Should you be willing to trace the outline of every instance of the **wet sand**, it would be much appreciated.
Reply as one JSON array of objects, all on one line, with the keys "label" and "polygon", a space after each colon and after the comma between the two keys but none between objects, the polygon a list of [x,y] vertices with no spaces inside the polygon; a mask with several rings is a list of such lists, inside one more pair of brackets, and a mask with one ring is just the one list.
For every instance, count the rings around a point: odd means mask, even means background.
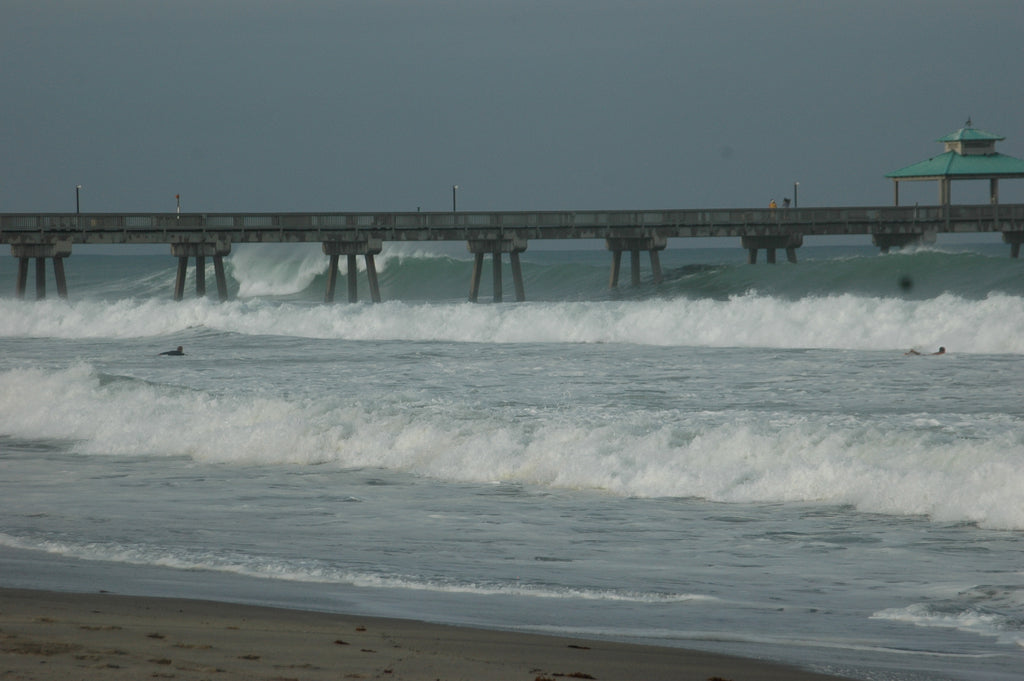
[{"label": "wet sand", "polygon": [[767,681],[772,680],[811,681],[837,678],[764,662],[672,648],[653,647],[444,626],[411,621],[267,608],[203,601],[96,594],[0,589],[0,679],[80,680],[140,679],[289,680],[379,679],[417,681],[559,681],[577,679],[608,681]]}]

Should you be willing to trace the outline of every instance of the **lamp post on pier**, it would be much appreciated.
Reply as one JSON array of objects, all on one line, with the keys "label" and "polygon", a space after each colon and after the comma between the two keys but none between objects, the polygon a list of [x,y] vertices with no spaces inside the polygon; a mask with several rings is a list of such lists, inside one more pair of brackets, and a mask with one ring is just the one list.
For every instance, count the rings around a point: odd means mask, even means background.
[{"label": "lamp post on pier", "polygon": [[798,194],[799,180],[794,183],[794,193],[793,204],[794,208],[798,208]]},{"label": "lamp post on pier", "polygon": [[76,215],[80,215],[80,190],[82,189],[82,185],[78,184],[75,186],[76,208]]},{"label": "lamp post on pier", "polygon": [[457,195],[458,185],[452,185],[452,212],[457,212]]}]

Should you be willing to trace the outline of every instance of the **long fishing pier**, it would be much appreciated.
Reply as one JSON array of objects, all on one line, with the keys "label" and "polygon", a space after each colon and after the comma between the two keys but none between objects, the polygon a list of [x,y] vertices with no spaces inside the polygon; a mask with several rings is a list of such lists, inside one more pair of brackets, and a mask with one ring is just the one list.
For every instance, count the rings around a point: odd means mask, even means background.
[{"label": "long fishing pier", "polygon": [[333,303],[340,256],[347,255],[349,301],[357,301],[357,256],[364,256],[371,300],[381,301],[374,259],[385,242],[436,241],[464,241],[475,258],[468,299],[477,301],[485,254],[492,255],[494,302],[502,301],[502,255],[509,254],[517,302],[526,299],[519,258],[531,240],[603,239],[612,256],[610,286],[618,286],[623,252],[630,252],[632,284],[640,283],[640,252],[648,251],[654,283],[662,281],[659,253],[672,238],[739,237],[750,264],[756,263],[759,250],[765,250],[767,263],[775,263],[776,250],[785,250],[788,261],[793,262],[805,236],[869,235],[882,251],[935,240],[936,234],[1000,232],[1011,248],[1011,257],[1018,258],[1024,237],[1024,204],[984,205],[678,210],[455,212],[204,213],[54,213],[24,214],[0,213],[0,243],[10,244],[12,255],[19,260],[15,294],[24,298],[31,258],[36,260],[36,298],[45,298],[45,260],[51,258],[59,296],[68,296],[63,262],[75,244],[170,244],[171,255],[179,259],[173,297],[182,300],[189,259],[195,259],[196,294],[205,297],[205,258],[212,257],[219,299],[228,299],[223,260],[234,244],[320,242],[329,264],[325,301]]}]

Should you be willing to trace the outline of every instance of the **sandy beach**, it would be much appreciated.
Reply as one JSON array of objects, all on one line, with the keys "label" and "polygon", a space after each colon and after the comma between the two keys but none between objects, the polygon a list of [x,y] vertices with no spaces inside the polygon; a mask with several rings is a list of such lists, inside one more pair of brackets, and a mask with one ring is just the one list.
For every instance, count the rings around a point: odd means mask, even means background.
[{"label": "sandy beach", "polygon": [[444,626],[411,621],[298,611],[189,600],[0,589],[0,678],[49,680],[130,679],[304,680],[379,679],[418,681],[484,679],[498,681],[557,681],[561,679],[597,679],[601,681],[721,680],[740,681],[806,681],[834,678],[764,662],[671,648],[650,647]]}]

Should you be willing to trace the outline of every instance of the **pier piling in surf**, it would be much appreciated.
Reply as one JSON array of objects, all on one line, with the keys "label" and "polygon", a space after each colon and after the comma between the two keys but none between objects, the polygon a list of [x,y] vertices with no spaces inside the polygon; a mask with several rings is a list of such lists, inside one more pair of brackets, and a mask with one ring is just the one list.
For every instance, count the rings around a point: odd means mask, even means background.
[{"label": "pier piling in surf", "polygon": [[503,302],[502,255],[508,252],[512,271],[516,302],[525,302],[525,291],[519,254],[527,249],[527,239],[515,236],[509,237],[499,235],[491,238],[467,240],[467,248],[474,256],[474,263],[471,277],[469,302],[477,302],[478,298],[485,254],[491,254],[492,265],[493,302]]},{"label": "pier piling in surf", "polygon": [[230,253],[231,245],[229,241],[220,241],[216,242],[180,242],[171,244],[171,254],[178,259],[173,297],[175,301],[183,300],[189,257],[193,258],[195,262],[195,275],[196,297],[202,297],[206,296],[205,271],[205,259],[208,255],[213,258],[216,282],[219,300],[223,302],[228,299],[226,276],[222,258]]},{"label": "pier piling in surf", "polygon": [[1011,245],[1011,258],[1019,258],[1022,242],[1024,242],[1024,232],[1003,232],[1002,236],[1003,242]]},{"label": "pier piling in surf", "polygon": [[776,249],[785,249],[788,262],[797,263],[796,249],[803,245],[803,234],[786,234],[784,235],[751,235],[741,237],[741,246],[748,251],[748,264],[756,264],[758,250],[765,250],[767,264],[776,264]]},{"label": "pier piling in surf", "polygon": [[622,252],[630,251],[631,285],[639,286],[641,280],[640,263],[641,251],[648,251],[650,259],[653,283],[657,285],[662,282],[663,276],[660,264],[659,252],[667,247],[667,237],[652,235],[636,237],[606,237],[606,249],[612,252],[612,264],[609,282],[609,288],[617,288],[620,279]]},{"label": "pier piling in surf", "polygon": [[41,300],[46,298],[46,258],[52,258],[55,281],[59,297],[64,298],[68,297],[66,280],[63,259],[71,254],[71,241],[58,241],[50,243],[20,243],[11,245],[12,255],[18,259],[18,269],[16,283],[16,298],[24,298],[27,286],[28,273],[30,260],[35,260],[35,275],[36,299]]},{"label": "pier piling in surf", "polygon": [[371,299],[375,303],[381,302],[379,285],[374,256],[382,251],[382,241],[377,238],[358,241],[322,241],[322,250],[329,258],[326,289],[324,299],[325,303],[334,303],[340,255],[345,255],[347,259],[347,278],[348,302],[353,303],[358,301],[357,278],[358,273],[357,256],[363,254]]}]

